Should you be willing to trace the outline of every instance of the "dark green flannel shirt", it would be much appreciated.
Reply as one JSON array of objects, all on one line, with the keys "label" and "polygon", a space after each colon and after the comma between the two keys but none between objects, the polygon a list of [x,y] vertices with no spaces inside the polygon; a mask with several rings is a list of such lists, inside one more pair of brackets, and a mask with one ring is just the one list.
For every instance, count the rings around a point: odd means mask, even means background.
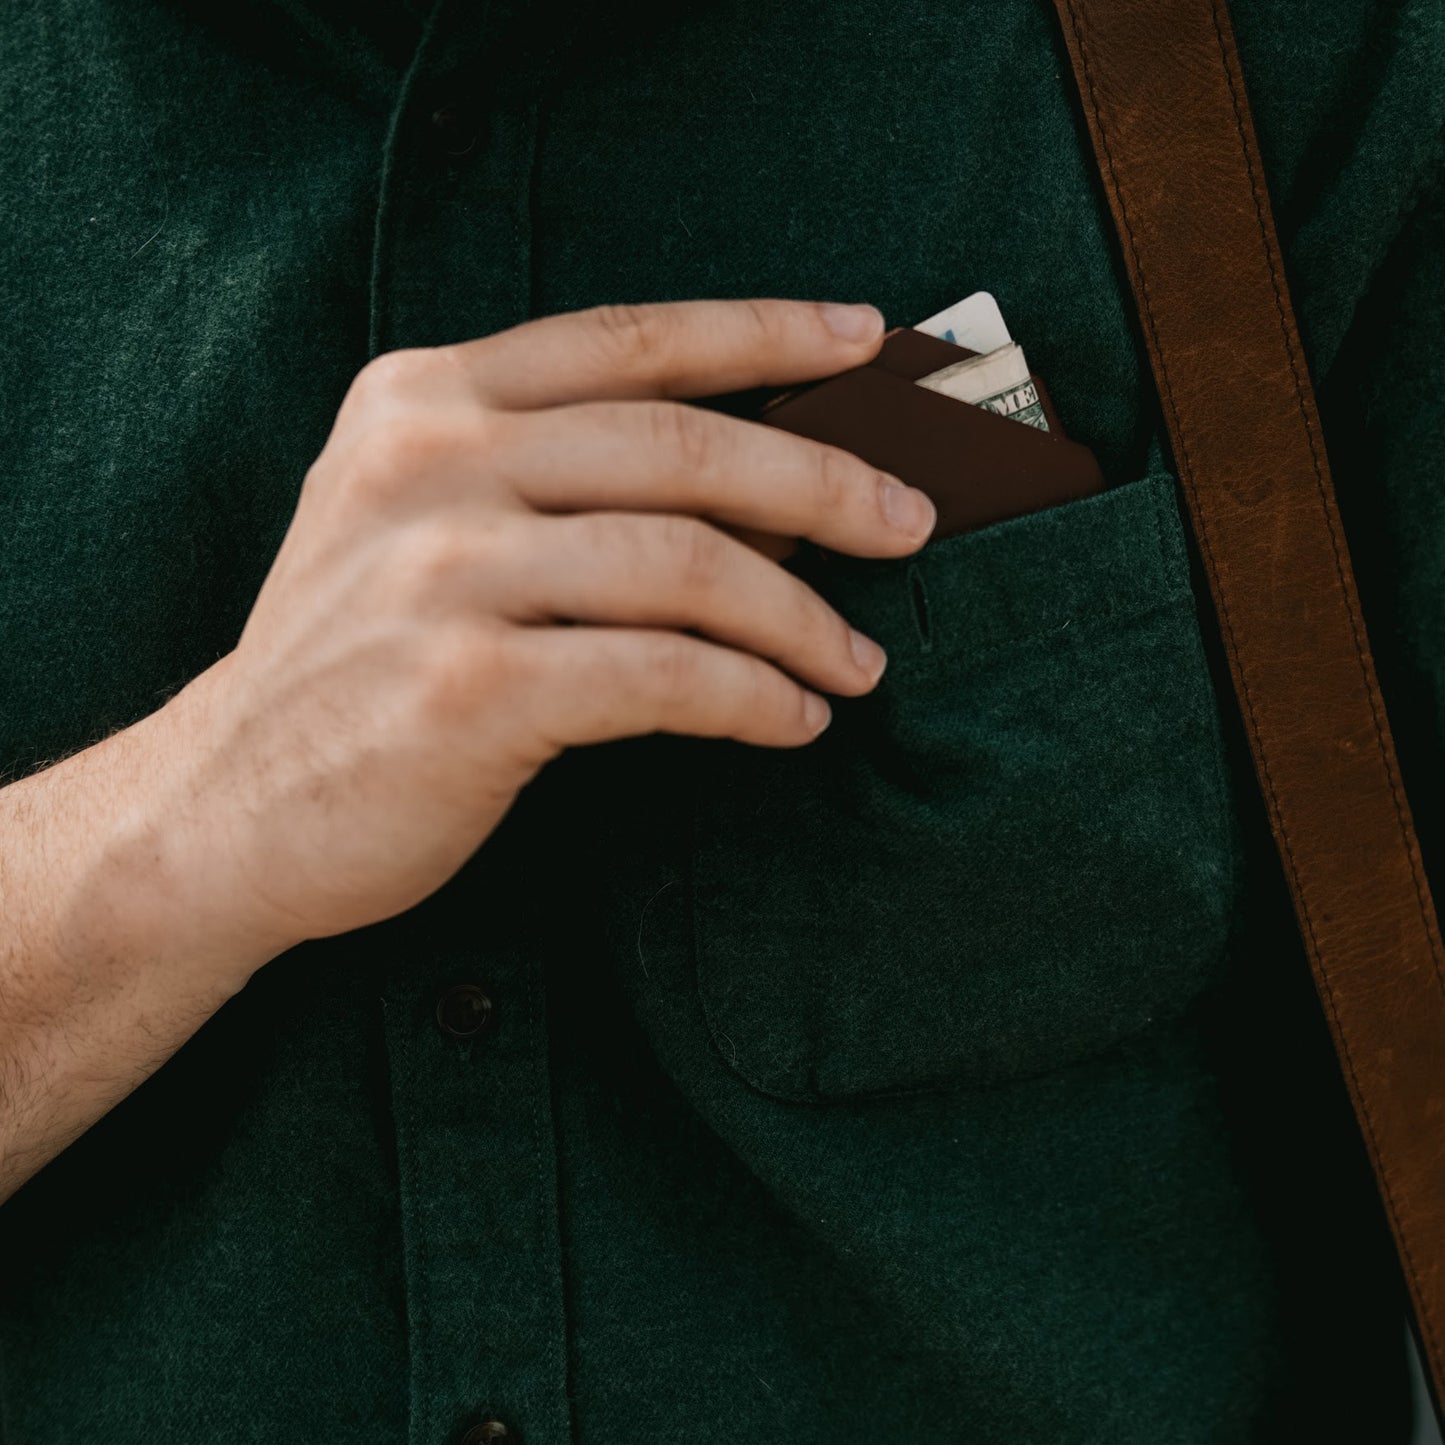
[{"label": "dark green flannel shirt", "polygon": [[[877,692],[838,704],[832,729],[796,752],[661,735],[570,752],[546,769],[456,879],[402,917],[278,957],[139,1088],[0,1208],[0,1440],[9,1445],[336,1441],[444,1445],[489,1418],[529,1445],[728,1442],[1054,1445],[1404,1439],[1403,1311],[1397,1276],[1272,859],[1181,514],[1156,402],[1048,0],[481,4],[319,0],[0,0],[0,771],[17,777],[140,717],[234,645],[350,378],[378,350],[449,342],[591,303],[766,294],[876,301],[892,324],[910,324],[980,286],[993,290],[1073,434],[1096,450],[1108,491],[885,561],[809,555],[799,569],[891,654]],[[1311,370],[1423,845],[1440,890],[1439,716],[1445,675],[1445,294],[1441,181],[1445,15],[1437,0],[1238,0],[1234,16]],[[486,990],[493,1022],[471,1039],[438,1026],[462,984]]]}]

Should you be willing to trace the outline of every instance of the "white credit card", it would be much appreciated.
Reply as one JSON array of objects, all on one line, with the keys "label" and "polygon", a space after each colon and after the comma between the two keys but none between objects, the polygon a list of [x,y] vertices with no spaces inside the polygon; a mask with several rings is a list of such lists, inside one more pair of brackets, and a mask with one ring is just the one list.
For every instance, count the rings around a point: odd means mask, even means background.
[{"label": "white credit card", "polygon": [[980,353],[992,352],[1013,342],[1007,329],[997,302],[991,293],[979,290],[924,321],[915,324],[914,329]]}]

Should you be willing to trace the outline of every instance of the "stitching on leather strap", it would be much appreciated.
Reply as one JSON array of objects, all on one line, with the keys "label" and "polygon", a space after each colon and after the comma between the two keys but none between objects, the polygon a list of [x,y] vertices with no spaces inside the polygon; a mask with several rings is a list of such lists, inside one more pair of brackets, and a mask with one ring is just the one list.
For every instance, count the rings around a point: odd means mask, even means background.
[{"label": "stitching on leather strap", "polygon": [[[1197,505],[1198,490],[1187,435],[1177,407],[1165,353],[1159,339],[1146,276],[1128,213],[1128,207],[1113,159],[1101,101],[1096,87],[1081,19],[1074,0],[1065,0],[1078,46],[1092,107],[1097,120],[1110,184],[1117,199],[1124,231],[1144,303],[1144,317],[1159,361],[1165,397],[1179,442],[1181,479],[1191,495],[1191,511],[1199,530],[1199,539],[1209,573],[1217,582],[1218,572],[1208,518]],[[1216,591],[1224,634],[1230,652],[1238,664],[1239,653],[1228,602],[1222,591]],[[1238,667],[1252,730],[1258,731],[1252,695],[1243,668]],[[1260,756],[1271,801],[1277,803],[1277,795],[1267,756]],[[1284,840],[1292,871],[1298,873],[1287,834]]]},{"label": "stitching on leather strap", "polygon": [[[1318,491],[1327,524],[1337,573],[1344,594],[1362,679],[1371,708],[1382,768],[1386,774],[1402,835],[1408,837],[1401,782],[1385,750],[1378,689],[1371,684],[1362,640],[1363,620],[1345,582],[1340,543],[1333,513],[1328,506],[1315,428],[1306,406],[1296,353],[1286,318],[1274,251],[1270,244],[1251,151],[1244,128],[1233,71],[1220,25],[1217,0],[1211,0],[1211,13],[1229,87],[1261,236],[1267,260],[1278,316],[1296,392],[1296,398],[1309,446]],[[1433,931],[1429,927],[1420,860],[1416,848],[1407,847],[1416,894],[1438,978],[1445,992],[1445,978],[1440,977],[1442,962]]]},{"label": "stitching on leather strap", "polygon": [[[1437,985],[1443,989],[1440,952],[1429,918],[1417,847],[1412,846],[1402,800],[1401,782],[1387,750],[1380,715],[1381,698],[1371,679],[1362,637],[1363,621],[1346,581],[1334,515],[1328,503],[1315,429],[1305,398],[1297,358],[1286,315],[1274,253],[1264,215],[1249,139],[1245,128],[1232,64],[1222,29],[1217,0],[1210,0],[1211,18],[1228,85],[1243,157],[1246,165],[1262,245],[1266,255],[1279,323],[1296,391],[1296,399],[1309,447],[1319,500],[1327,524],[1337,576],[1344,597],[1361,677],[1370,705],[1380,763],[1389,783],[1397,820],[1406,849],[1422,923],[1433,962]],[[1358,1084],[1352,1054],[1346,1047],[1345,1060],[1366,1127],[1392,1217],[1399,1220],[1394,1192],[1378,1148],[1371,1111]],[[1421,1303],[1421,1317],[1432,1355],[1438,1356],[1437,1337],[1429,1297],[1422,1291],[1416,1291]],[[1398,1236],[1409,1274],[1418,1281],[1418,1271],[1407,1234],[1401,1229]],[[1334,989],[1326,977],[1326,994],[1337,1032],[1343,1037],[1336,1008]]]},{"label": "stitching on leather strap", "polygon": [[[1185,431],[1175,398],[1166,355],[1160,341],[1146,277],[1109,140],[1104,109],[1096,84],[1077,0],[1064,0],[1078,51],[1108,175],[1139,287],[1142,308],[1156,356],[1167,404],[1179,442],[1181,479],[1188,489],[1202,553],[1215,587],[1225,640],[1235,664],[1252,733],[1259,738],[1257,716],[1245,671],[1239,660],[1238,645],[1225,593],[1220,589],[1209,522],[1197,503],[1198,489]],[[1440,1357],[1430,1297],[1421,1286],[1419,1269],[1401,1224],[1394,1189],[1381,1155],[1370,1105],[1360,1088],[1348,1038],[1340,1023],[1333,985],[1325,970],[1318,973],[1341,1050],[1391,1219],[1395,1222],[1404,1267],[1410,1277],[1431,1356]],[[1325,500],[1323,476],[1284,313],[1284,309],[1239,104],[1215,0],[1210,0],[1211,16],[1230,89],[1240,143],[1248,171],[1257,217],[1269,262],[1277,308],[1314,465],[1318,492],[1328,520],[1337,571],[1343,586],[1343,571],[1337,539]],[[1357,656],[1370,698],[1381,760],[1392,788],[1397,817],[1407,842],[1408,836],[1395,778],[1389,767],[1374,694],[1369,681],[1353,606],[1349,606]],[[1300,870],[1279,804],[1267,753],[1261,747],[1258,758],[1290,871],[1298,886]],[[1407,847],[1418,901],[1433,959],[1436,984],[1444,990],[1436,941],[1429,924],[1414,850]],[[1297,890],[1314,957],[1321,956],[1312,913],[1302,889]]]},{"label": "stitching on leather strap", "polygon": [[1309,445],[1318,492],[1328,528],[1336,570],[1344,597],[1363,683],[1371,709],[1381,765],[1389,783],[1398,823],[1405,839],[1417,898],[1438,981],[1445,993],[1442,961],[1434,930],[1430,928],[1418,849],[1409,845],[1409,832],[1404,809],[1401,781],[1386,749],[1380,714],[1381,699],[1377,687],[1372,685],[1362,640],[1363,620],[1346,584],[1334,514],[1328,504],[1314,424],[1305,402],[1298,361],[1287,321],[1274,252],[1264,217],[1251,148],[1244,127],[1234,73],[1220,24],[1217,0],[1211,0],[1211,14],[1230,92],[1262,242],[1267,259],[1280,327],[1295,386],[1297,403]]}]

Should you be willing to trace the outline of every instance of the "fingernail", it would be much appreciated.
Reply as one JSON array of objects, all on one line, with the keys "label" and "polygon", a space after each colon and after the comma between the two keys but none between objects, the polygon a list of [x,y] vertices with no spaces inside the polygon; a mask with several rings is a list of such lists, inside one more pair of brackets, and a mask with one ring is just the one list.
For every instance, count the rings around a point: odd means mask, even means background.
[{"label": "fingernail", "polygon": [[926,494],[888,476],[882,485],[882,506],[888,522],[911,538],[924,537],[932,528],[936,520],[936,508]]},{"label": "fingernail", "polygon": [[850,644],[853,657],[858,666],[871,680],[880,675],[886,663],[886,654],[883,648],[872,639],[855,630],[850,630]]},{"label": "fingernail", "polygon": [[804,711],[805,719],[813,734],[817,735],[827,726],[831,718],[831,708],[823,698],[815,694],[807,693],[804,699]]},{"label": "fingernail", "polygon": [[884,322],[883,314],[875,307],[868,304],[849,304],[829,303],[822,306],[822,315],[826,325],[840,339],[856,342],[872,339],[882,331]]}]

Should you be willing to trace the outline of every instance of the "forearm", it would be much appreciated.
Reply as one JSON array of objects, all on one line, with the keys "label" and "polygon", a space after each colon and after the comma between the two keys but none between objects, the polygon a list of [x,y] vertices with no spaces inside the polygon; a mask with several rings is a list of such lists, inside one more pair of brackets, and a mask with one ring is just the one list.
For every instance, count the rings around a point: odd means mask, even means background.
[{"label": "forearm", "polygon": [[469,343],[382,353],[357,373],[322,452],[302,479],[295,514],[234,648],[150,718],[0,793],[0,1198],[7,1196],[161,1064],[262,965],[296,942],[360,929],[417,905],[456,873],[485,841],[538,770],[565,748],[664,731],[798,749],[828,724],[826,692],[854,696],[875,686],[886,658],[806,584],[709,520],[715,517],[761,540],[806,538],[863,557],[916,552],[937,517],[931,502],[844,450],[677,400],[829,376],[874,354],[884,331],[877,308],[757,298],[595,309],[533,321]]},{"label": "forearm", "polygon": [[154,1071],[280,947],[245,933],[232,919],[215,887],[224,870],[208,866],[198,823],[216,803],[205,798],[202,768],[191,763],[182,741],[194,732],[207,690],[200,680],[143,721],[0,791],[0,1200],[7,1197]]}]

